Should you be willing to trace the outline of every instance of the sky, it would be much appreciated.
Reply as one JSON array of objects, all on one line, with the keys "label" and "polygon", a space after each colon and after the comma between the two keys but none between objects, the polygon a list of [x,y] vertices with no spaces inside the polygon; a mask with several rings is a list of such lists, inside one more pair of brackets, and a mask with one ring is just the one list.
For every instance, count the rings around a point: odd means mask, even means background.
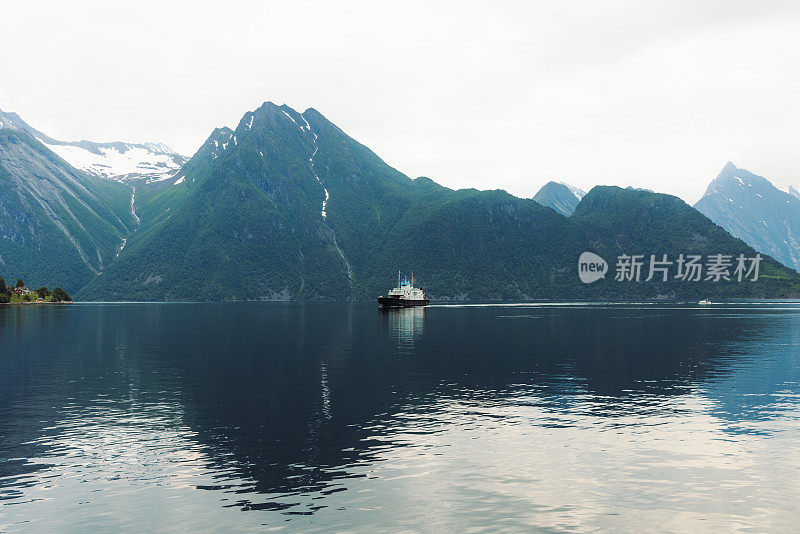
[{"label": "sky", "polygon": [[303,111],[311,106],[408,176],[427,176],[451,188],[503,189],[528,198],[550,179],[588,189],[597,184],[641,187],[676,195],[693,204],[728,160],[782,186],[800,183],[795,163],[800,127],[800,2],[688,1],[434,2],[328,2],[200,1],[74,2],[7,2],[3,7],[3,45],[0,49],[0,110],[18,112],[29,124],[60,140],[161,141],[190,156],[217,126],[235,126],[243,114],[268,100]]}]

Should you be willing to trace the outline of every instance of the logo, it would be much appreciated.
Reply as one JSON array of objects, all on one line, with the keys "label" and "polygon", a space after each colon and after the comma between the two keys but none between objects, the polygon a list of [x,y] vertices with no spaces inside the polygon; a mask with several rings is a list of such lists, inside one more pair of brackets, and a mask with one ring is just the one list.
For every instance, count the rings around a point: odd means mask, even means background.
[{"label": "logo", "polygon": [[[643,254],[622,254],[617,257],[614,282],[649,282],[653,280],[668,282],[672,280],[683,282],[726,282],[759,281],[760,267],[763,257],[759,254],[749,258],[743,254],[738,255],[712,254],[705,256],[694,254],[680,254],[673,260],[666,254],[647,256]],[[585,252],[580,255],[578,262],[578,272],[581,282],[589,284],[605,277],[609,269],[607,262],[602,257],[590,252]]]},{"label": "logo", "polygon": [[608,264],[602,257],[590,252],[585,252],[580,255],[578,262],[578,272],[580,280],[584,283],[589,284],[594,282],[604,277],[608,271]]}]

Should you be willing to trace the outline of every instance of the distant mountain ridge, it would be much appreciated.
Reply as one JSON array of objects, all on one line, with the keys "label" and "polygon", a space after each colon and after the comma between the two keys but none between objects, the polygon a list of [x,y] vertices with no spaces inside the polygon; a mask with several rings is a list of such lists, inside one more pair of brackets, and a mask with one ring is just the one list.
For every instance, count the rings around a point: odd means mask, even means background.
[{"label": "distant mountain ridge", "polygon": [[174,178],[153,196],[159,204],[114,263],[79,294],[83,299],[188,300],[259,300],[372,299],[386,290],[399,269],[415,272],[428,295],[445,300],[560,298],[653,298],[663,294],[676,298],[700,298],[708,296],[786,296],[799,293],[800,276],[766,257],[764,264],[765,277],[749,285],[677,282],[629,284],[614,282],[613,275],[590,286],[578,282],[575,262],[582,251],[593,249],[612,261],[616,254],[635,253],[756,255],[754,251],[675,197],[644,191],[597,187],[580,200],[566,185],[557,184],[576,200],[575,214],[567,218],[531,199],[520,199],[502,191],[450,190],[427,178],[412,179],[385,164],[376,154],[350,137],[313,108],[303,112],[269,102],[243,115],[235,129],[217,128]]},{"label": "distant mountain ridge", "polygon": [[113,261],[135,225],[129,206],[131,195],[130,188],[117,182],[95,179],[72,167],[23,129],[0,128],[0,271],[7,276],[23,277],[44,285],[62,284],[70,293],[80,289],[94,276],[100,273]]},{"label": "distant mountain ridge", "polygon": [[188,160],[163,143],[141,143],[77,141],[69,142],[54,139],[26,123],[17,113],[0,111],[0,129],[17,129],[25,131],[37,139],[73,166],[96,177],[124,181],[135,179],[143,179],[151,182],[169,179]]},{"label": "distant mountain ridge", "polygon": [[549,187],[554,205],[568,212],[567,216],[532,199],[517,198],[504,191],[452,190],[424,177],[412,179],[393,168],[311,107],[304,112],[267,102],[242,116],[235,128],[215,128],[190,160],[163,179],[121,177],[100,179],[76,168],[56,153],[54,141],[40,140],[16,114],[3,114],[0,129],[0,270],[8,276],[18,272],[46,283],[61,282],[81,300],[371,300],[388,289],[398,269],[414,272],[428,295],[438,300],[621,299],[800,296],[800,275],[765,256],[758,282],[688,283],[673,279],[643,283],[614,281],[613,273],[589,285],[578,281],[576,260],[583,251],[593,251],[612,263],[623,254],[719,254],[755,256],[754,250],[675,197],[639,190],[595,186],[588,194],[560,183]]},{"label": "distant mountain ridge", "polygon": [[741,239],[760,252],[770,255],[782,263],[796,270],[800,270],[800,198],[797,191],[791,186],[788,192],[780,190],[768,180],[728,162],[717,177],[712,181],[703,197],[695,204],[695,208],[735,236]]},{"label": "distant mountain ridge", "polygon": [[558,182],[550,181],[541,188],[533,198],[533,200],[544,206],[551,208],[565,216],[570,216],[586,193],[582,190],[564,183]]}]

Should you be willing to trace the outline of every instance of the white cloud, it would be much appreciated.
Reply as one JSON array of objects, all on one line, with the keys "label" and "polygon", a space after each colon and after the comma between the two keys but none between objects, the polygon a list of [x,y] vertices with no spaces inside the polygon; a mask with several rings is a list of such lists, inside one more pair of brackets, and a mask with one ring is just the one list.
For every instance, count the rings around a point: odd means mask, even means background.
[{"label": "white cloud", "polygon": [[676,194],[693,202],[728,159],[780,183],[800,183],[792,162],[800,128],[798,53],[800,16],[793,2],[670,2],[450,3],[410,2],[399,4],[354,3],[162,2],[144,1],[133,4],[90,2],[15,3],[4,7],[4,46],[0,50],[0,109],[18,111],[28,122],[55,137],[163,141],[191,154],[217,125],[235,125],[244,113],[267,99],[302,109],[313,106],[404,173],[429,176],[451,187],[501,188],[530,197],[547,179],[560,179],[588,189],[597,183],[641,186]]}]

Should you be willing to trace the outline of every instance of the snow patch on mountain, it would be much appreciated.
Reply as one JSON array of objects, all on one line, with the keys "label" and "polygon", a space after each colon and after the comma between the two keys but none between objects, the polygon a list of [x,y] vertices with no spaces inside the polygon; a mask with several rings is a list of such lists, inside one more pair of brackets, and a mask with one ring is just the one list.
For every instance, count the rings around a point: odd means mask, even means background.
[{"label": "snow patch on mountain", "polygon": [[586,195],[585,191],[577,187],[571,185],[564,182],[558,182],[560,183],[568,188],[576,197],[579,201]]},{"label": "snow patch on mountain", "polygon": [[761,253],[769,255],[789,267],[800,270],[800,193],[792,187],[781,190],[764,177],[737,167],[729,161],[716,178],[710,183],[704,196],[695,204],[695,208],[734,236],[741,239]]},{"label": "snow patch on mountain", "polygon": [[148,144],[138,145],[119,143],[115,143],[111,146],[98,145],[96,152],[84,147],[73,144],[49,143],[43,139],[39,139],[49,148],[73,166],[99,178],[122,180],[145,178],[149,181],[158,181],[174,176],[187,159],[162,144]]},{"label": "snow patch on mountain", "polygon": [[293,117],[290,114],[283,110],[281,110],[285,116],[289,118],[293,123],[297,124],[297,123]]},{"label": "snow patch on mountain", "polygon": [[234,132],[229,127],[222,127],[220,128],[216,128],[201,148],[199,152],[210,153],[213,159],[217,159],[221,155],[223,151],[227,149],[229,143],[234,136]]},{"label": "snow patch on mountain", "polygon": [[162,143],[135,143],[115,142],[101,143],[90,141],[63,141],[55,139],[29,125],[15,113],[0,111],[0,128],[22,130],[31,135],[71,165],[76,168],[96,177],[123,181],[138,178],[145,178],[149,181],[156,181],[174,176],[187,159]]}]

